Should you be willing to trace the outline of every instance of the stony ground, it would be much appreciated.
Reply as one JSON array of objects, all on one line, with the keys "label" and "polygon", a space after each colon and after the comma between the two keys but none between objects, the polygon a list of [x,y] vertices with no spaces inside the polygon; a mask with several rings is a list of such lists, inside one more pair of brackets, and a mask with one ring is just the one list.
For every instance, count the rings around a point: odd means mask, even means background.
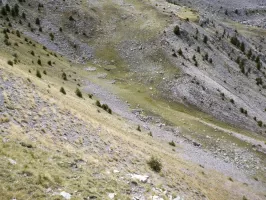
[{"label": "stony ground", "polygon": [[[211,18],[210,13],[204,14],[204,9],[195,10],[161,0],[144,3],[140,1],[100,1],[81,2],[65,1],[49,1],[37,10],[39,1],[33,1],[29,4],[20,4],[21,10],[27,13],[27,19],[20,23],[18,19],[11,18],[12,26],[8,35],[11,45],[1,44],[0,96],[1,168],[0,179],[1,183],[0,192],[6,199],[23,199],[27,198],[44,199],[58,198],[75,199],[196,199],[264,199],[266,194],[265,187],[265,126],[259,127],[258,120],[266,121],[264,85],[256,85],[256,78],[265,78],[265,48],[260,34],[266,31],[257,27],[249,27],[236,23],[238,15],[234,16],[235,10],[231,10],[228,15],[235,21],[221,21],[221,18]],[[155,173],[149,167],[146,161],[153,155],[158,156],[164,165],[161,173]],[[234,34],[247,45],[245,53],[230,43],[230,39]],[[254,131],[250,132],[220,122],[192,107],[191,104],[221,120]],[[262,69],[257,69],[255,60],[246,58],[249,47],[254,55],[260,55]],[[113,111],[112,116],[94,104],[96,100],[108,104]],[[247,73],[243,75],[236,61],[238,56],[245,60]],[[78,98],[74,92],[77,87],[83,92],[83,98]],[[180,29],[180,35],[174,35],[173,30],[177,24]],[[42,79],[35,77],[36,69],[41,70]],[[8,27],[6,19],[2,17],[1,22],[2,27]],[[66,95],[61,94],[59,90],[62,86],[67,90]],[[36,17],[41,18],[41,25],[34,24]],[[14,66],[7,65],[7,59],[14,60]],[[62,72],[67,72],[67,80],[62,80]],[[246,115],[240,112],[240,108],[248,109]],[[31,21],[34,31],[26,25]],[[16,30],[21,30],[21,37],[17,36]],[[42,61],[41,65],[36,64],[39,57]],[[208,41],[204,43],[203,38],[208,35]],[[5,35],[1,33],[0,38],[4,41]],[[212,60],[206,59],[206,52]],[[93,94],[92,100],[87,94]],[[141,132],[136,130],[139,124]],[[49,32],[54,34],[53,40]],[[53,64],[46,64],[52,60]]]}]

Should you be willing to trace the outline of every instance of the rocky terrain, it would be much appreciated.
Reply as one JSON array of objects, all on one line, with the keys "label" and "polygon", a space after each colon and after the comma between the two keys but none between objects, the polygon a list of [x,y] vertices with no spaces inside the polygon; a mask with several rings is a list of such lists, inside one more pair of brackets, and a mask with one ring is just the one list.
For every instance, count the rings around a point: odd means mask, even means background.
[{"label": "rocky terrain", "polygon": [[[182,0],[178,1],[152,0],[145,2],[139,0],[81,1],[60,0],[54,1],[22,0],[1,1],[0,30],[0,113],[0,195],[5,199],[150,199],[154,200],[173,199],[266,199],[266,139],[265,68],[266,64],[264,39],[265,3],[261,1],[216,1],[200,0],[192,2]],[[153,158],[158,162],[155,167],[150,164]]]}]

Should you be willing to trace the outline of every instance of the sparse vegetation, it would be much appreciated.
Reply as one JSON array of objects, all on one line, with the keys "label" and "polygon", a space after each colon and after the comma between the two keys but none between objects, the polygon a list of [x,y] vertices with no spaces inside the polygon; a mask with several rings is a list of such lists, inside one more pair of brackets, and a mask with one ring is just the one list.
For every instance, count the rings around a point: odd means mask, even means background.
[{"label": "sparse vegetation", "polygon": [[66,92],[64,88],[62,86],[60,89],[60,92],[64,94],[65,96],[66,94]]},{"label": "sparse vegetation", "polygon": [[147,162],[151,169],[156,172],[160,172],[162,168],[162,164],[161,161],[157,158],[153,156],[147,161],[149,162]]},{"label": "sparse vegetation", "polygon": [[36,71],[36,75],[38,78],[42,78],[42,76],[39,70]]},{"label": "sparse vegetation", "polygon": [[179,36],[180,34],[180,30],[179,26],[175,26],[174,31],[175,35]]},{"label": "sparse vegetation", "polygon": [[174,148],[176,145],[174,141],[170,141],[172,142],[169,142],[169,145],[173,146]]},{"label": "sparse vegetation", "polygon": [[7,63],[12,66],[13,66],[13,62],[10,60],[9,59]]},{"label": "sparse vegetation", "polygon": [[78,87],[75,92],[75,93],[78,97],[82,98],[82,94],[80,90],[79,89]]}]

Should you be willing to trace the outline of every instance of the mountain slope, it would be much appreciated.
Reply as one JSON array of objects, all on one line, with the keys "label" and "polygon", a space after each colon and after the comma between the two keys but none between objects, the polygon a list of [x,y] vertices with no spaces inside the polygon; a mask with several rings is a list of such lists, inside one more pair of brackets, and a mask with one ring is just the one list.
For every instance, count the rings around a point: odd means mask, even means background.
[{"label": "mountain slope", "polygon": [[[229,20],[223,21],[219,17],[202,16],[200,7],[187,8],[164,1],[77,1],[43,1],[9,1],[10,10],[4,14],[2,5],[0,64],[1,145],[0,149],[1,185],[1,196],[5,199],[59,199],[70,194],[72,199],[174,199],[254,199],[265,199],[266,142],[263,123],[265,119],[265,93],[263,88],[264,72],[264,46],[260,42],[265,30],[255,27],[248,27]],[[162,171],[158,173],[154,172],[147,163],[152,156],[156,156],[162,162]],[[247,52],[251,48],[252,56]]]}]

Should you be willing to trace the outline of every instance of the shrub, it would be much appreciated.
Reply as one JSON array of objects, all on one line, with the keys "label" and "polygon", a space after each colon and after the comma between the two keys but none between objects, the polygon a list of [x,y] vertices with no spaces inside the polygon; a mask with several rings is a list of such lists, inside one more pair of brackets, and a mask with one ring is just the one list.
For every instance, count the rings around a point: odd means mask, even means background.
[{"label": "shrub", "polygon": [[42,77],[40,71],[38,69],[36,72],[36,76],[39,78],[41,78]]},{"label": "shrub", "polygon": [[69,18],[70,21],[74,21],[74,19],[71,15]]},{"label": "shrub", "polygon": [[136,130],[140,132],[141,132],[141,129],[139,124]]},{"label": "shrub", "polygon": [[23,17],[21,18],[26,19],[26,15],[23,11],[22,16]]},{"label": "shrub", "polygon": [[16,33],[17,37],[21,37],[20,33],[17,29]]},{"label": "shrub", "polygon": [[169,142],[169,146],[170,145],[174,147],[176,146],[174,141],[170,141],[172,142]]},{"label": "shrub", "polygon": [[31,55],[35,56],[35,55],[34,51],[31,51]]},{"label": "shrub", "polygon": [[205,34],[203,41],[205,44],[208,42],[208,38]]},{"label": "shrub", "polygon": [[102,104],[101,108],[102,107],[106,112],[109,108],[107,104],[106,104]]},{"label": "shrub", "polygon": [[36,25],[40,25],[40,19],[38,18],[36,18],[36,23],[35,21]]},{"label": "shrub", "polygon": [[53,41],[54,40],[54,36],[53,33],[50,33],[49,35],[51,40]]},{"label": "shrub", "polygon": [[52,62],[51,61],[46,62],[49,63],[47,64],[51,66],[52,64]]},{"label": "shrub", "polygon": [[257,122],[258,126],[262,127],[263,124],[262,121],[259,121]]},{"label": "shrub", "polygon": [[101,104],[99,100],[96,101],[96,106],[101,107]]},{"label": "shrub", "polygon": [[39,65],[42,65],[41,60],[39,58],[37,62]]},{"label": "shrub", "polygon": [[181,51],[181,47],[178,51],[178,54],[182,56],[183,54],[182,49]]},{"label": "shrub", "polygon": [[5,16],[7,15],[7,12],[5,7],[2,7],[1,12],[2,15]]},{"label": "shrub", "polygon": [[7,63],[12,66],[13,66],[13,62],[10,60],[9,59]]},{"label": "shrub", "polygon": [[44,69],[43,74],[47,75],[46,69],[45,71]]},{"label": "shrub", "polygon": [[234,104],[234,100],[232,99],[230,99],[230,101],[233,105]]},{"label": "shrub", "polygon": [[153,171],[158,172],[160,172],[162,168],[162,165],[159,159],[154,157],[155,156],[152,156],[147,163]]},{"label": "shrub", "polygon": [[109,114],[112,114],[112,111],[109,107],[107,111]]},{"label": "shrub", "polygon": [[240,46],[240,50],[243,52],[245,52],[245,44],[242,42]]},{"label": "shrub", "polygon": [[62,79],[66,81],[67,81],[67,76],[65,72],[63,72],[62,75]]},{"label": "shrub", "polygon": [[92,99],[93,95],[94,94],[88,94],[89,98]]},{"label": "shrub", "polygon": [[64,94],[65,96],[66,94],[66,92],[64,88],[62,86],[60,89],[60,92]]},{"label": "shrub", "polygon": [[81,91],[77,88],[75,92],[78,97],[82,98],[82,95]]},{"label": "shrub", "polygon": [[175,35],[179,36],[180,34],[180,30],[179,26],[176,25],[174,29],[174,31]]}]

